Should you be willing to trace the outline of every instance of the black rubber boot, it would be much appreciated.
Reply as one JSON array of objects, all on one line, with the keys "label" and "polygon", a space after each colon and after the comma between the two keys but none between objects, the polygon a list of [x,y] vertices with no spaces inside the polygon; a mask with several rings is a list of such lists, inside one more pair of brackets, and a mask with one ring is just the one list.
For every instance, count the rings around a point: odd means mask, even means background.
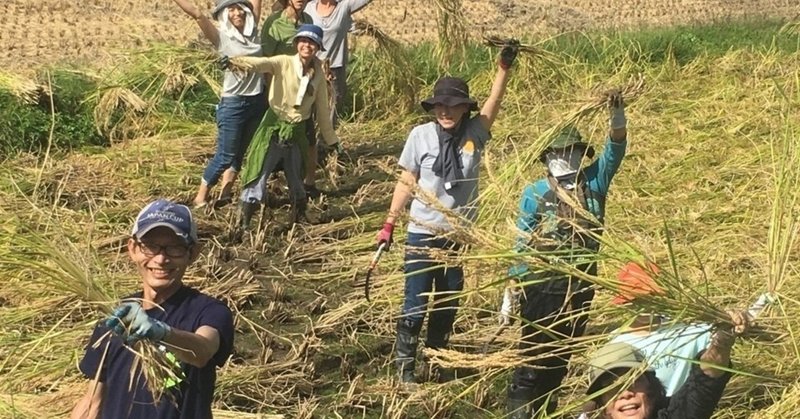
[{"label": "black rubber boot", "polygon": [[292,203],[291,208],[291,222],[296,223],[307,222],[308,220],[306,216],[307,204],[306,200],[301,202]]},{"label": "black rubber boot", "polygon": [[416,383],[415,370],[415,363],[419,337],[418,338],[422,323],[406,318],[400,318],[397,324],[396,351],[396,364],[401,382],[406,383]]},{"label": "black rubber boot", "polygon": [[507,390],[507,411],[509,419],[531,419],[532,417],[533,402],[536,396],[535,387],[520,386],[512,383]]},{"label": "black rubber boot", "polygon": [[241,220],[240,225],[243,230],[249,230],[251,226],[251,222],[254,215],[260,208],[260,204],[257,202],[242,202],[241,211]]}]

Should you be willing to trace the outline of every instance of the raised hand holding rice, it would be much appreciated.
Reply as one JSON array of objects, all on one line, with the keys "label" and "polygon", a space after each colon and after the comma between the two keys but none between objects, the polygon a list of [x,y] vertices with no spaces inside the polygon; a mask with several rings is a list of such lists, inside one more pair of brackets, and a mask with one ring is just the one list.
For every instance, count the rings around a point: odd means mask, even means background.
[{"label": "raised hand holding rice", "polygon": [[613,130],[625,129],[627,126],[627,122],[625,114],[625,104],[622,92],[618,89],[608,91],[608,105],[610,117],[609,122],[609,127]]}]

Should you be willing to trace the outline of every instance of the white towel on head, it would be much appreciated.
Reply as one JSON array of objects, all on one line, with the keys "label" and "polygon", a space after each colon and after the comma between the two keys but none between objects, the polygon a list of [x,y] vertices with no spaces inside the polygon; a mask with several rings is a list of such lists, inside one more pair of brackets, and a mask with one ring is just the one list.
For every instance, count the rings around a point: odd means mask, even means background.
[{"label": "white towel on head", "polygon": [[[235,5],[229,6],[218,14],[219,29],[222,34],[243,43],[247,43],[245,38],[250,38],[253,34],[255,30],[255,18],[251,9],[243,4],[240,3]],[[240,7],[245,13],[245,23],[244,30],[241,32],[233,26],[228,17],[228,7]]]}]

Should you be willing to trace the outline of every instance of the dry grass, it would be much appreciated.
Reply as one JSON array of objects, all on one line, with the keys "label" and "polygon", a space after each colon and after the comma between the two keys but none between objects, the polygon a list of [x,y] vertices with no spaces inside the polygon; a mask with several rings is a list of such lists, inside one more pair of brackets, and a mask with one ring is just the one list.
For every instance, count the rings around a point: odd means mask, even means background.
[{"label": "dry grass", "polygon": [[[796,408],[798,362],[796,332],[798,328],[797,261],[797,133],[800,62],[796,53],[734,51],[720,58],[701,57],[682,67],[671,61],[652,66],[624,59],[607,66],[588,67],[569,57],[562,57],[558,68],[539,66],[539,59],[520,59],[485,156],[481,212],[476,227],[456,232],[473,249],[455,256],[439,255],[445,262],[465,265],[466,285],[450,351],[428,352],[434,362],[473,374],[444,385],[428,383],[409,393],[393,383],[389,354],[402,293],[402,227],[398,225],[395,248],[384,255],[373,276],[372,301],[363,300],[363,289],[351,286],[362,278],[373,253],[374,234],[383,220],[394,178],[383,173],[396,167],[396,156],[381,155],[380,144],[402,141],[416,116],[403,114],[376,121],[345,123],[341,130],[353,139],[352,158],[338,159],[335,179],[343,192],[330,196],[324,224],[288,228],[271,219],[255,241],[232,241],[229,230],[235,207],[199,217],[206,253],[187,276],[190,283],[226,300],[236,313],[237,353],[220,372],[215,403],[221,417],[265,417],[277,413],[287,416],[392,417],[492,416],[502,411],[502,389],[509,371],[521,361],[516,326],[503,331],[484,357],[479,350],[498,329],[494,320],[507,267],[520,261],[543,266],[533,255],[510,253],[515,233],[512,222],[522,186],[544,173],[536,158],[552,128],[572,120],[599,150],[608,125],[597,92],[620,86],[627,90],[630,137],[629,152],[610,194],[600,276],[587,279],[601,289],[592,312],[590,334],[584,339],[567,343],[575,354],[571,374],[561,392],[562,410],[572,412],[580,404],[586,351],[604,341],[610,330],[626,322],[634,313],[608,307],[617,268],[626,260],[653,260],[663,267],[666,294],[646,305],[685,321],[720,321],[724,306],[748,306],[753,297],[769,289],[780,296],[780,305],[763,313],[763,331],[740,342],[735,352],[735,369],[745,372],[732,379],[718,417],[785,417]],[[209,124],[194,128],[207,132],[200,136],[139,138],[93,155],[72,153],[42,168],[37,158],[22,156],[0,166],[0,254],[7,254],[16,239],[31,230],[47,238],[59,237],[93,259],[51,260],[56,266],[85,266],[70,277],[96,278],[105,295],[121,295],[136,288],[135,274],[120,249],[135,211],[154,196],[166,196],[188,203],[213,140],[213,127]],[[13,325],[0,327],[0,414],[13,411],[23,418],[44,414],[31,410],[50,398],[73,399],[79,377],[73,363],[99,314],[94,303],[111,299],[91,296],[94,288],[44,288],[24,269],[6,264],[10,278],[0,292],[0,324]],[[477,97],[486,94],[494,72],[488,67],[470,82]],[[159,76],[158,92],[184,83],[174,76]],[[55,415],[65,412],[62,404],[48,411]],[[58,284],[41,277],[41,284]]]}]

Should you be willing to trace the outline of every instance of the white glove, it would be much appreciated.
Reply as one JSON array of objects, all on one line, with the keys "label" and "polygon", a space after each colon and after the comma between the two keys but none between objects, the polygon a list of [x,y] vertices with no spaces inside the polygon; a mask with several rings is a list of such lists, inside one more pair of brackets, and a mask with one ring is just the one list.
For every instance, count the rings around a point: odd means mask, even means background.
[{"label": "white glove", "polygon": [[765,293],[760,295],[756,302],[753,305],[749,307],[747,311],[750,321],[753,321],[757,319],[766,307],[774,303],[777,299],[775,295],[771,293]]},{"label": "white glove", "polygon": [[627,122],[625,114],[625,104],[622,94],[619,90],[615,90],[608,93],[609,122],[610,129],[619,129],[626,128]]},{"label": "white glove", "polygon": [[519,289],[507,287],[504,291],[499,318],[499,324],[502,326],[507,326],[513,323],[512,315],[516,314],[516,306],[518,305],[520,293]]}]

